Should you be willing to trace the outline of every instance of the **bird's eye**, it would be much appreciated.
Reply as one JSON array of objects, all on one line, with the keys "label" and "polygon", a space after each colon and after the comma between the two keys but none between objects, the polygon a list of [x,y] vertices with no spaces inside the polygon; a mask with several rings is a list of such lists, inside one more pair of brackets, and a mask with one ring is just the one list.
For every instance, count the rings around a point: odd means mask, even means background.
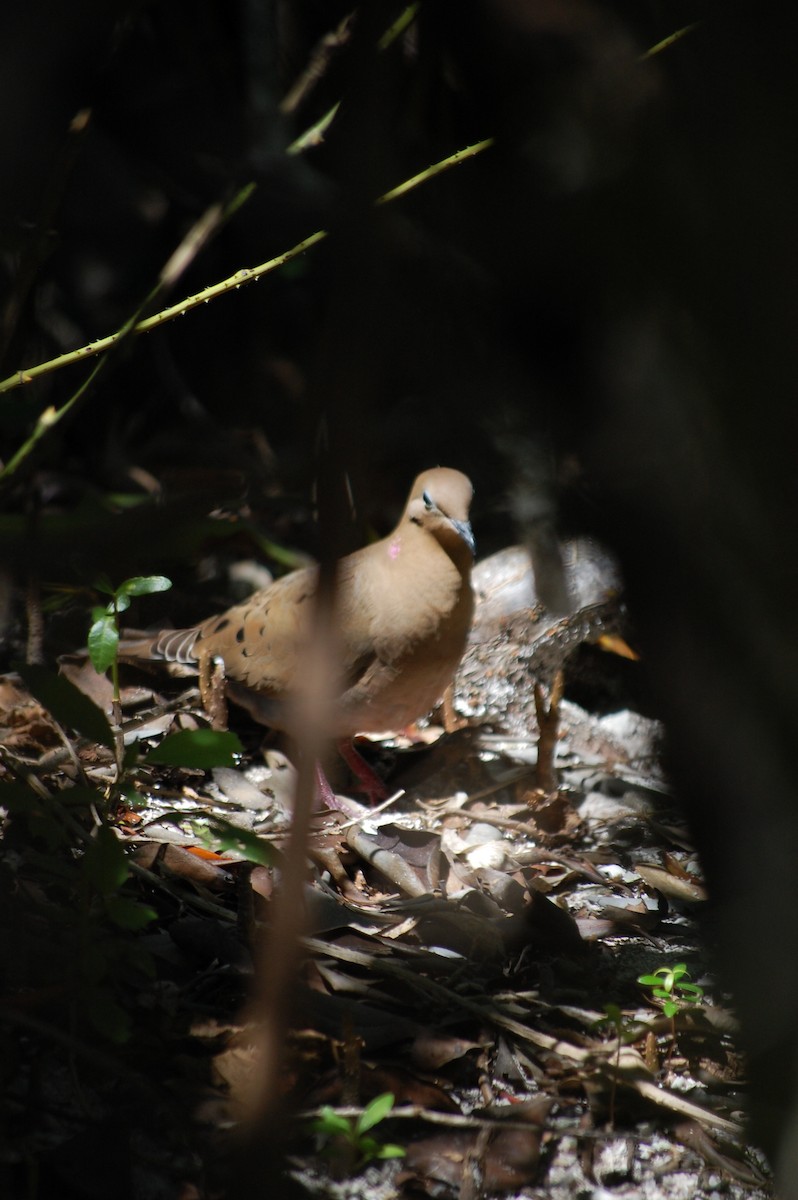
[{"label": "bird's eye", "polygon": [[429,512],[433,507],[433,501],[430,495],[426,490],[422,494],[422,499],[424,503],[425,507]]}]

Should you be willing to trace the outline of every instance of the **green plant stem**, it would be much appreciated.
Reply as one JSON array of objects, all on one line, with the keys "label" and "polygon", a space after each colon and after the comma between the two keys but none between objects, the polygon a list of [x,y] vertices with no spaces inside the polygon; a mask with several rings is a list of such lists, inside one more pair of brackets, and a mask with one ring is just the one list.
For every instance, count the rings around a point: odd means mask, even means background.
[{"label": "green plant stem", "polygon": [[337,114],[340,104],[340,100],[330,107],[322,117],[306,130],[293,142],[286,148],[286,154],[293,156],[297,155],[312,147],[320,145],[324,139],[324,135]]},{"label": "green plant stem", "polygon": [[380,205],[392,202],[418,186],[429,181],[448,169],[475,156],[494,145],[494,139],[490,137],[463,149],[432,165],[421,172],[393,188],[377,199],[376,204]]},{"label": "green plant stem", "polygon": [[[234,214],[253,192],[254,184],[247,184],[228,204],[213,204],[192,227],[165,264],[155,285],[133,314],[115,334],[27,371],[19,371],[0,384],[0,392],[7,391],[70,362],[80,361],[113,347],[118,348],[132,335],[141,331],[141,314],[150,306],[160,293],[175,282],[214,232]],[[11,481],[42,439],[58,424],[78,408],[108,361],[108,355],[97,363],[86,379],[58,410],[51,406],[40,415],[31,434],[0,472],[0,483],[5,484]]]},{"label": "green plant stem", "polygon": [[[201,305],[263,277],[309,250],[329,236],[329,231],[321,230],[312,234],[287,251],[255,267],[240,269],[229,277],[147,318],[137,319],[138,314],[119,331],[50,360],[16,372],[0,383],[0,394],[10,391],[63,367],[104,353],[129,333],[135,335],[148,332]],[[478,155],[493,144],[493,138],[488,138],[463,149],[432,165],[378,198],[375,203],[379,205],[391,202],[450,168]],[[50,410],[40,418],[31,440],[39,440],[77,400],[96,376],[97,367],[89,378],[60,411]],[[27,443],[0,474],[1,480],[20,464],[16,461],[30,453]]]},{"label": "green plant stem", "polygon": [[[111,664],[112,684],[113,690],[112,701],[115,711],[115,720],[117,715],[116,709],[121,706],[121,700],[119,683],[118,654],[115,653]],[[115,592],[112,598],[114,621],[117,633],[119,633],[119,613],[117,595]],[[121,712],[120,718],[116,723],[121,724]]]},{"label": "green plant stem", "polygon": [[[113,731],[115,748],[116,768],[116,788],[121,786],[124,769],[124,736],[122,728],[122,717],[119,672],[118,653],[115,651],[111,666],[111,672],[113,693],[112,697]],[[119,627],[119,613],[116,592],[113,597],[114,619],[118,635]]]},{"label": "green plant stem", "polygon": [[415,19],[420,7],[420,2],[415,2],[408,5],[378,41],[378,50],[382,52],[388,48],[396,39],[402,35]]},{"label": "green plant stem", "polygon": [[640,56],[640,61],[643,62],[650,59],[669,48],[688,34],[694,31],[700,23],[696,22],[688,25],[676,31],[651,47]]},{"label": "green plant stem", "polygon": [[[105,360],[101,360],[95,366],[87,378],[59,410],[51,406],[40,414],[30,436],[6,464],[0,475],[0,479],[8,480],[13,477],[41,440],[62,420],[77,407],[104,365]],[[120,341],[127,333],[127,325],[120,330],[111,341]],[[19,383],[30,382],[27,378],[21,378],[23,372],[19,372]],[[55,365],[43,364],[45,368],[52,370],[57,369]],[[32,369],[39,374],[45,374],[46,370]],[[51,362],[58,363],[58,359]],[[1,384],[0,390],[4,390]]]},{"label": "green plant stem", "polygon": [[[334,53],[349,40],[350,28],[354,14],[349,12],[340,23],[336,30],[322,39],[312,57],[308,66],[280,104],[280,110],[285,113],[293,112],[315,86],[324,74]],[[340,101],[336,101],[323,116],[300,135],[286,149],[287,155],[296,155],[322,143],[326,132],[339,110]],[[417,1],[407,7],[379,39],[377,49],[382,54],[414,21],[420,5]]]}]

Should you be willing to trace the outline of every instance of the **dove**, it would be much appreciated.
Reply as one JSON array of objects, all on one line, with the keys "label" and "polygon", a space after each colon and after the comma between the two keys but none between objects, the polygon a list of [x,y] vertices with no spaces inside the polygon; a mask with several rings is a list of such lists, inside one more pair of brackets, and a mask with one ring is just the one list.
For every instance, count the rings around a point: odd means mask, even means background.
[{"label": "dove", "polygon": [[[324,734],[343,742],[356,734],[400,729],[429,712],[442,697],[463,654],[471,625],[474,604],[470,575],[476,547],[468,515],[473,491],[469,478],[457,470],[440,467],[421,473],[414,482],[398,525],[388,536],[345,557],[337,564],[335,614],[341,688],[332,703]],[[303,655],[311,633],[318,583],[318,568],[309,567],[291,573],[252,595],[248,600],[187,630],[167,630],[142,641],[122,643],[123,656],[198,665],[201,677],[215,660],[223,663],[226,694],[261,723],[291,733]]]}]

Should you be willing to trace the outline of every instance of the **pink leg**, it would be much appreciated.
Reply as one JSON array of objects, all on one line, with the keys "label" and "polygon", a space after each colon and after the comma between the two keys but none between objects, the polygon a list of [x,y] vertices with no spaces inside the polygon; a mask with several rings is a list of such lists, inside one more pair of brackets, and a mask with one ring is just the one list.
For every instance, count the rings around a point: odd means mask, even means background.
[{"label": "pink leg", "polygon": [[317,800],[329,809],[343,813],[349,819],[358,820],[367,814],[368,810],[363,806],[352,800],[336,796],[320,764],[316,761],[315,768]]},{"label": "pink leg", "polygon": [[337,808],[337,800],[329,782],[319,762],[315,762],[315,771],[317,798],[327,807],[333,809]]},{"label": "pink leg", "polygon": [[340,739],[337,744],[339,752],[344,760],[356,776],[360,784],[360,790],[364,793],[369,804],[374,804],[386,799],[389,794],[383,782],[357,751],[351,739]]}]

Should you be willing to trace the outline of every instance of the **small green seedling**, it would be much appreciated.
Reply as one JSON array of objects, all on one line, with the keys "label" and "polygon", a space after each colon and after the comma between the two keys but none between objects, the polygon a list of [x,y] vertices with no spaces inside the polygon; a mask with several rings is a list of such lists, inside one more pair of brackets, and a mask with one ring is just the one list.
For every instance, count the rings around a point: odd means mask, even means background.
[{"label": "small green seedling", "polygon": [[652,998],[659,1003],[665,1016],[671,1019],[686,1005],[698,1003],[703,996],[703,989],[698,985],[684,981],[689,979],[689,973],[685,963],[678,963],[673,966],[659,968],[655,972],[638,977],[638,983],[650,988]]},{"label": "small green seedling", "polygon": [[320,1117],[312,1123],[312,1130],[322,1135],[328,1143],[330,1151],[351,1158],[353,1167],[362,1167],[372,1160],[402,1157],[407,1152],[398,1145],[381,1143],[368,1132],[389,1115],[394,1103],[394,1095],[388,1092],[375,1097],[357,1117],[344,1117],[329,1106],[323,1106]]},{"label": "small green seedling", "polygon": [[690,978],[685,963],[678,963],[671,967],[663,967],[650,974],[639,976],[638,982],[651,989],[651,1000],[660,1006],[665,1016],[669,1018],[671,1023],[671,1039],[669,1058],[672,1053],[676,1043],[675,1017],[685,1006],[698,1003],[703,996],[703,989],[698,985],[684,981]]},{"label": "small green seedling", "polygon": [[92,611],[92,624],[88,637],[89,658],[98,674],[104,674],[110,667],[113,686],[113,700],[116,717],[118,721],[120,699],[118,670],[119,614],[129,608],[131,597],[166,591],[172,586],[168,578],[160,576],[131,577],[115,589],[105,577],[96,583],[97,590],[112,597],[105,607],[97,606]]}]

